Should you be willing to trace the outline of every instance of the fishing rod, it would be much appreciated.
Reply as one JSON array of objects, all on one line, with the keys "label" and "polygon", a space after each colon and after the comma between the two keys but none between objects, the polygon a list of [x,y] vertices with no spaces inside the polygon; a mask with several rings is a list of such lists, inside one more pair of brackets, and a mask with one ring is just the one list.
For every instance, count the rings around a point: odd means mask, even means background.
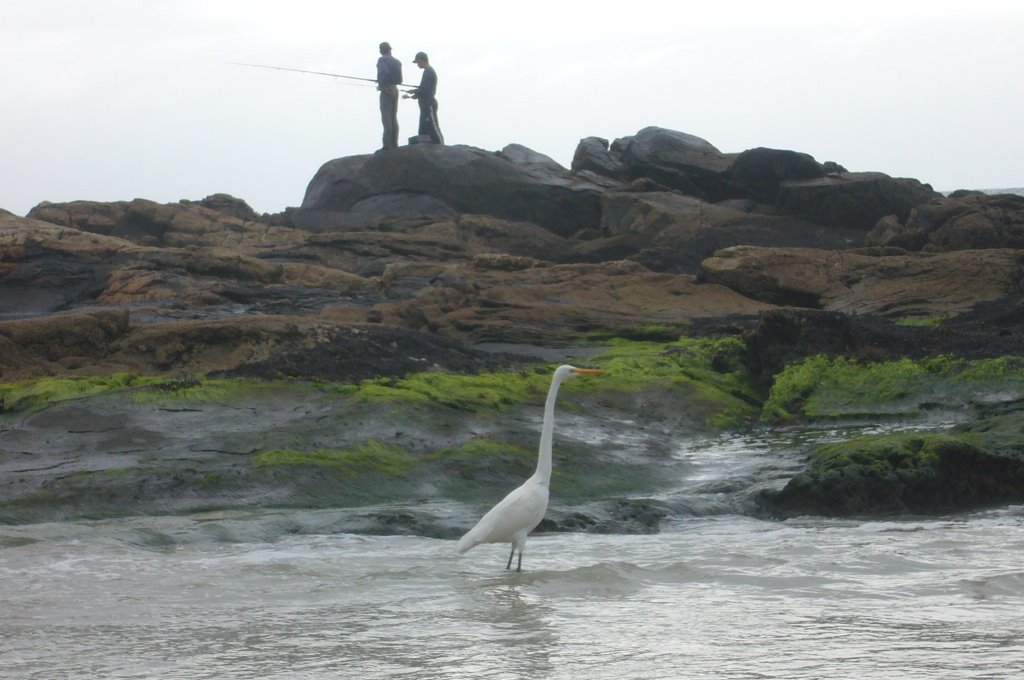
[{"label": "fishing rod", "polygon": [[[228,62],[229,64],[236,65],[269,69],[294,72],[346,79],[367,82],[376,84],[378,80],[369,78],[346,75],[324,72],[283,67],[248,63],[234,62]],[[398,88],[415,89],[416,87],[399,85]]]}]

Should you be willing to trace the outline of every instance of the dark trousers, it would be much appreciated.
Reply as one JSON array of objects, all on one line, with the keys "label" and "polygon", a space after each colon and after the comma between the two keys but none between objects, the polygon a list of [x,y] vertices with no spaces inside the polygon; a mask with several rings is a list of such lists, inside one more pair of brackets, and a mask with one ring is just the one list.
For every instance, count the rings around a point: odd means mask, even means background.
[{"label": "dark trousers", "polygon": [[382,148],[387,150],[398,148],[398,140],[399,128],[397,115],[399,95],[397,86],[385,86],[380,89],[380,107],[383,129]]},{"label": "dark trousers", "polygon": [[438,104],[435,98],[426,99],[424,98],[417,99],[420,109],[420,113],[418,134],[429,136],[434,144],[444,144],[443,136],[440,130],[437,116]]}]

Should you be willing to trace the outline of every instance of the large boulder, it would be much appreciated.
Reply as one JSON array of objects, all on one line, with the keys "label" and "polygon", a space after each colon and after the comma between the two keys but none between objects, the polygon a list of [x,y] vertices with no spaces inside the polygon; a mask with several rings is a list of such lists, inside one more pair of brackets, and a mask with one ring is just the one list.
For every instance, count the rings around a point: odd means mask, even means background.
[{"label": "large boulder", "polygon": [[310,183],[301,206],[291,217],[297,226],[313,230],[327,230],[354,223],[368,226],[368,222],[385,215],[424,214],[446,217],[467,213],[489,215],[510,220],[532,222],[564,237],[599,224],[601,187],[573,175],[553,161],[521,147],[493,153],[467,146],[412,145],[389,153],[341,158],[329,162],[322,166]]},{"label": "large boulder", "polygon": [[881,219],[866,238],[869,245],[894,246],[914,250],[946,251],[951,250],[1001,248],[1024,248],[1024,196],[1013,194],[988,195],[980,192],[958,191],[947,197],[939,197],[916,207],[904,220],[893,214]]},{"label": "large boulder", "polygon": [[619,180],[625,178],[625,170],[620,156],[610,150],[608,140],[597,137],[588,137],[581,140],[577,146],[571,165],[572,171],[576,173],[590,172],[603,177]]},{"label": "large boulder", "polygon": [[825,176],[824,168],[810,155],[793,151],[773,149],[760,147],[741,152],[729,168],[729,177],[736,190],[746,197],[761,203],[773,204],[776,200],[782,182],[819,179]]},{"label": "large boulder", "polygon": [[906,220],[915,207],[932,200],[939,195],[929,186],[913,179],[893,178],[883,173],[873,172],[839,173],[812,179],[782,181],[777,192],[776,207],[783,212],[800,216],[828,227],[843,227],[870,231],[880,219],[888,215],[895,215],[901,220]]},{"label": "large boulder", "polygon": [[611,148],[611,155],[620,157],[626,179],[649,178],[667,187],[705,200],[716,201],[734,197],[728,188],[727,172],[732,162],[732,157],[724,154],[709,142],[693,135],[657,127],[648,127],[639,131],[635,136],[616,139]]}]

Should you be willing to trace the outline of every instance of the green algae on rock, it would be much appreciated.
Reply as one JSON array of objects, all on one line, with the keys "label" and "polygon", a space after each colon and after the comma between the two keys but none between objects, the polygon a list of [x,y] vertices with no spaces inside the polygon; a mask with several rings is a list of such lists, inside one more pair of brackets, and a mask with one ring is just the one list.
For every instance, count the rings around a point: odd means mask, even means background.
[{"label": "green algae on rock", "polygon": [[438,372],[427,372],[414,374],[401,379],[382,379],[362,382],[355,392],[361,401],[390,401],[431,403],[463,411],[502,410],[512,405],[523,403],[539,394],[543,396],[546,376],[538,373],[521,372],[490,372],[471,374],[457,374]]},{"label": "green algae on rock", "polygon": [[761,399],[755,382],[743,362],[745,346],[738,336],[725,336],[717,338],[683,338],[671,343],[647,342],[620,340],[610,341],[602,353],[593,358],[593,362],[607,372],[596,385],[604,389],[638,393],[662,389],[674,404],[663,406],[685,412],[691,425],[702,429],[721,430],[744,426],[756,420],[761,406]]},{"label": "green algae on rock", "polygon": [[289,383],[281,381],[261,381],[249,379],[213,379],[202,376],[171,377],[165,376],[148,376],[125,373],[117,373],[109,375],[84,377],[40,378],[0,384],[0,413],[26,413],[44,409],[51,405],[72,400],[122,393],[136,403],[199,404],[234,400],[245,394],[252,396],[289,387]]},{"label": "green algae on rock", "polygon": [[317,449],[312,451],[274,450],[265,451],[253,457],[252,462],[256,468],[295,466],[311,466],[335,469],[340,476],[374,473],[386,476],[398,476],[408,473],[416,463],[415,458],[402,447],[374,440],[369,440],[354,448],[345,450],[329,449]]},{"label": "green algae on rock", "polygon": [[763,410],[762,419],[771,422],[803,420],[881,417],[915,417],[924,409],[944,408],[958,410],[970,406],[995,402],[1015,401],[1024,397],[1024,359],[1017,357],[971,360],[945,356],[920,360],[904,359],[884,362],[862,363],[846,357],[831,359],[821,354],[789,366],[777,375]]}]

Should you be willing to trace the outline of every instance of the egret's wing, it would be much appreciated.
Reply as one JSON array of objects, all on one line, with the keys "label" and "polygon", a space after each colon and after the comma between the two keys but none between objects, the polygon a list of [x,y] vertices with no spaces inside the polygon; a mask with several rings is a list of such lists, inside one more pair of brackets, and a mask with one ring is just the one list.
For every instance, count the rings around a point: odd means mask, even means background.
[{"label": "egret's wing", "polygon": [[482,517],[476,525],[460,539],[457,548],[459,552],[464,552],[481,543],[503,542],[511,541],[514,535],[520,532],[526,533],[533,529],[543,518],[548,504],[548,489],[545,485],[528,482],[510,493]]}]

